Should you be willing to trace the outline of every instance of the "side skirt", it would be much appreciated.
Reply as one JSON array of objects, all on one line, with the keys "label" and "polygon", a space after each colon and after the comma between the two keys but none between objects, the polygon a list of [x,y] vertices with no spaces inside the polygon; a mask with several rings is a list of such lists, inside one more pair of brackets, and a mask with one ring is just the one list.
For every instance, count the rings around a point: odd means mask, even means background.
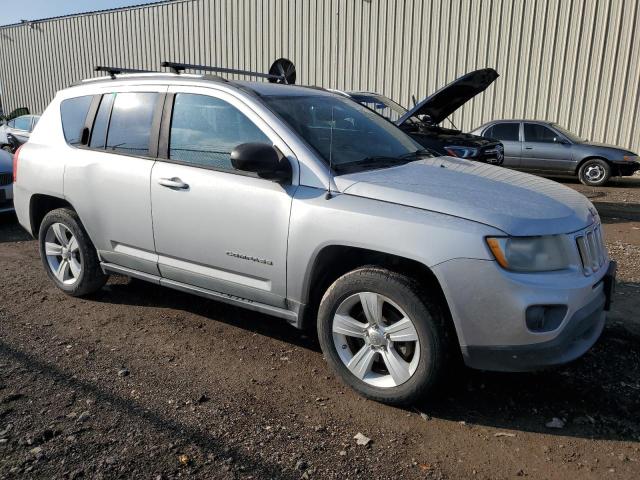
[{"label": "side skirt", "polygon": [[135,278],[184,292],[194,294],[209,299],[226,303],[280,318],[284,319],[295,326],[299,325],[298,313],[293,311],[264,304],[252,301],[252,300],[223,293],[205,289],[142,272],[106,262],[101,262],[101,267],[104,273],[112,273],[119,274]]}]

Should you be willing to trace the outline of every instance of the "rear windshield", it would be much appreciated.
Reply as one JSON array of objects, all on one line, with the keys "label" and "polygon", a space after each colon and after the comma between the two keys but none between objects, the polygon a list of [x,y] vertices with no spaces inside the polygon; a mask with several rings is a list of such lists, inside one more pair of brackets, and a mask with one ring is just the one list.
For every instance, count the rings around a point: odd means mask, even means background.
[{"label": "rear windshield", "polygon": [[398,165],[407,161],[407,157],[422,151],[421,146],[398,128],[375,113],[350,99],[336,96],[319,95],[307,96],[271,96],[263,97],[264,101],[312,147],[316,150],[323,160],[338,172]]}]

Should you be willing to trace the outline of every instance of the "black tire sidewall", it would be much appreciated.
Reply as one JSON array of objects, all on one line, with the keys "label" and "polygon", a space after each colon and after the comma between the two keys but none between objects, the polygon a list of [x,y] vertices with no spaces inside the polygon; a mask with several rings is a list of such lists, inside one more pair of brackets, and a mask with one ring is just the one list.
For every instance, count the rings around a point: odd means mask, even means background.
[{"label": "black tire sidewall", "polygon": [[[407,277],[381,268],[367,267],[350,272],[338,279],[326,292],[321,302],[318,314],[318,334],[321,347],[329,364],[347,384],[363,395],[374,400],[397,405],[404,405],[412,403],[425,396],[438,381],[444,362],[444,332],[441,326],[442,315],[436,305],[421,298],[416,283]],[[408,381],[396,387],[382,388],[369,385],[355,377],[347,368],[338,355],[333,341],[332,324],[335,311],[342,302],[351,295],[365,291],[369,291],[383,295],[399,305],[411,319],[417,331],[420,344],[420,358],[415,372]]]},{"label": "black tire sidewall", "polygon": [[[100,288],[106,279],[101,271],[97,272],[95,266],[99,263],[95,249],[85,230],[81,225],[77,215],[72,210],[66,209],[58,209],[50,212],[45,216],[40,226],[38,238],[40,254],[44,267],[49,277],[59,289],[72,296],[80,296]],[[67,285],[60,282],[51,269],[48,263],[45,250],[45,240],[47,231],[51,225],[56,223],[60,223],[64,225],[69,229],[76,239],[78,243],[82,266],[81,274],[76,282],[71,285]]]},{"label": "black tire sidewall", "polygon": [[[607,183],[611,176],[611,168],[609,164],[604,160],[600,159],[590,159],[585,162],[580,166],[579,173],[579,179],[582,184],[589,186],[601,186]],[[588,180],[585,176],[585,171],[589,165],[598,165],[604,168],[605,172],[605,176],[598,182],[592,182]]]}]

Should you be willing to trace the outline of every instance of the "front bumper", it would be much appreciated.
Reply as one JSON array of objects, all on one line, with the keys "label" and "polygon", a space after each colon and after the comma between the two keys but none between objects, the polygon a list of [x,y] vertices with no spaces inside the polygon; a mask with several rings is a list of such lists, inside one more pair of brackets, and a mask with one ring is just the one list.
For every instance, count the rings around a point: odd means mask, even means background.
[{"label": "front bumper", "polygon": [[[539,274],[515,274],[502,270],[496,262],[458,258],[436,266],[434,270],[443,287],[455,325],[463,357],[467,366],[477,369],[499,371],[529,371],[569,362],[586,353],[594,344],[603,330],[615,276],[615,262],[610,263],[609,269],[603,268],[597,273],[587,277],[577,272],[551,272]],[[560,305],[568,307],[564,317],[557,328],[549,331],[535,332],[528,329],[526,323],[526,308],[537,305]]]},{"label": "front bumper", "polygon": [[12,183],[8,185],[0,186],[0,213],[8,212],[14,210],[13,199],[13,188]]}]

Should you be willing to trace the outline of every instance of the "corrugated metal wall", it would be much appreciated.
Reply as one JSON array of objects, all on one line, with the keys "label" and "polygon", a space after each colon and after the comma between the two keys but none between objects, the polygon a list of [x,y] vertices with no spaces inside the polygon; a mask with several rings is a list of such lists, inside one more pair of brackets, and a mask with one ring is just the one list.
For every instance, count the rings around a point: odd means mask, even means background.
[{"label": "corrugated metal wall", "polygon": [[490,119],[523,117],[558,121],[583,137],[640,150],[640,0],[188,0],[47,20],[28,25],[0,27],[0,85],[5,112],[22,105],[41,112],[56,90],[93,74],[91,69],[98,64],[154,69],[165,59],[266,71],[272,60],[283,55],[297,64],[299,82],[343,89],[373,90],[387,95],[407,106],[413,93],[419,99],[467,71],[488,66],[497,68],[501,76],[493,86],[453,115],[452,121],[466,131]]}]

